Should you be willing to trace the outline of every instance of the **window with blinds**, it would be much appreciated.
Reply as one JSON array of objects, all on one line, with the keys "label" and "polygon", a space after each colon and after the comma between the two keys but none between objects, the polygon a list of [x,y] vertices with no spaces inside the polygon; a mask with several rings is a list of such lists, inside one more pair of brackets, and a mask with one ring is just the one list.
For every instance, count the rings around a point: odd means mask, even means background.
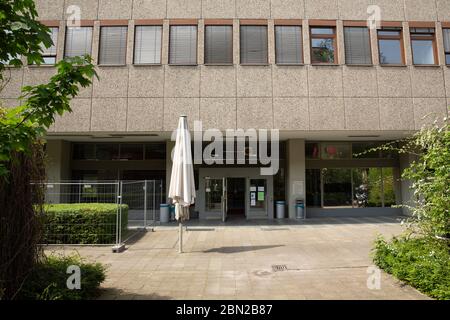
[{"label": "window with blinds", "polygon": [[175,25],[170,27],[169,54],[169,64],[188,65],[193,65],[197,64],[197,26],[179,25]]},{"label": "window with blinds", "polygon": [[302,39],[302,30],[301,26],[276,26],[275,29],[276,58],[276,64],[303,64],[303,57],[302,50],[303,52]]},{"label": "window with blinds", "polygon": [[348,64],[372,64],[370,41],[369,30],[365,27],[344,27],[345,48],[346,62]]},{"label": "window with blinds", "polygon": [[161,64],[161,50],[162,26],[136,26],[135,31],[134,64]]},{"label": "window with blinds", "polygon": [[99,65],[122,65],[126,64],[126,54],[127,26],[114,26],[112,27],[101,27],[100,36]]},{"label": "window with blinds", "polygon": [[69,27],[66,29],[65,52],[65,57],[71,57],[89,55],[91,54],[92,44],[92,37],[93,27]]},{"label": "window with blinds", "polygon": [[57,48],[57,44],[58,32],[60,30],[56,27],[52,27],[50,28],[49,28],[51,32],[51,39],[53,43],[53,45],[48,48],[46,48],[42,43],[41,46],[42,50],[43,64],[55,64],[56,62]]},{"label": "window with blinds", "polygon": [[268,64],[268,45],[267,26],[263,26],[259,25],[255,26],[249,26],[240,26],[240,60],[241,64]]},{"label": "window with blinds", "polygon": [[450,65],[450,29],[443,29],[444,45],[445,56],[445,60],[447,65]]},{"label": "window with blinds", "polygon": [[233,46],[232,44],[233,38],[232,34],[233,30],[233,26],[221,26],[216,25],[212,26],[205,26],[205,64],[233,64]]}]

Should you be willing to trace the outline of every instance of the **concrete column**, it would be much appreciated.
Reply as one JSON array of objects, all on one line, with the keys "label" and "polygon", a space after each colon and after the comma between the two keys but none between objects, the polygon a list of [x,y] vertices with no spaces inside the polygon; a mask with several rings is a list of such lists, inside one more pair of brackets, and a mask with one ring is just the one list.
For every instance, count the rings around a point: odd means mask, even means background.
[{"label": "concrete column", "polygon": [[295,218],[295,203],[296,199],[301,199],[305,200],[305,189],[306,185],[305,180],[305,141],[300,139],[293,139],[287,141],[287,202],[288,208],[289,218]]},{"label": "concrete column", "polygon": [[172,166],[172,157],[171,159],[172,151],[173,147],[174,149],[175,143],[174,141],[167,140],[169,141],[166,141],[166,195],[168,196],[169,189],[170,185],[171,176]]},{"label": "concrete column", "polygon": [[[414,196],[414,191],[411,189],[412,183],[410,180],[406,180],[402,179],[401,182],[401,192],[402,204],[405,205],[413,206],[414,202],[412,201]],[[407,154],[402,154],[399,156],[400,168],[400,173],[403,173],[403,170],[407,168],[414,159],[414,156]],[[409,209],[404,207],[402,209],[404,215],[411,215],[411,213]]]},{"label": "concrete column", "polygon": [[[70,143],[66,141],[60,140],[52,140],[47,142],[46,149],[46,153],[47,159],[46,166],[47,182],[59,182],[70,179]],[[46,202],[55,203],[65,202],[61,195],[62,191],[60,185],[55,184],[50,188],[49,186],[46,197]]]}]

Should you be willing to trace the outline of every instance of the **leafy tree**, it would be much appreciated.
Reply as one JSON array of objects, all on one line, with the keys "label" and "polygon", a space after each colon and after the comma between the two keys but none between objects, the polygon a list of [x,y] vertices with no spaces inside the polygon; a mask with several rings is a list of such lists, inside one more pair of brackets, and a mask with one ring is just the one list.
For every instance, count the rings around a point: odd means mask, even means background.
[{"label": "leafy tree", "polygon": [[420,131],[408,138],[388,143],[376,148],[368,150],[362,154],[377,150],[392,151],[401,154],[405,154],[412,155],[414,159],[402,174],[402,179],[411,181],[411,188],[415,194],[411,204],[405,204],[401,206],[408,208],[412,215],[408,220],[408,232],[434,240],[438,239],[448,241],[450,234],[450,212],[449,214],[450,193],[450,123],[448,118],[444,118],[442,123],[436,122],[432,125],[422,127]]},{"label": "leafy tree", "polygon": [[[44,156],[42,139],[50,126],[54,123],[56,115],[60,115],[70,110],[70,100],[78,94],[79,88],[91,85],[92,79],[96,74],[90,57],[86,56],[61,61],[56,64],[56,73],[47,84],[23,87],[21,100],[24,105],[10,109],[0,108],[0,208],[0,281],[0,298],[13,299],[23,285],[27,276],[33,269],[41,254],[38,244],[40,242],[43,193],[38,184],[32,184],[32,180],[40,180],[45,178]],[[0,82],[8,82],[6,64],[21,68],[24,62],[38,65],[43,62],[42,49],[52,45],[49,29],[37,21],[37,14],[33,0],[1,0],[0,8]]]}]

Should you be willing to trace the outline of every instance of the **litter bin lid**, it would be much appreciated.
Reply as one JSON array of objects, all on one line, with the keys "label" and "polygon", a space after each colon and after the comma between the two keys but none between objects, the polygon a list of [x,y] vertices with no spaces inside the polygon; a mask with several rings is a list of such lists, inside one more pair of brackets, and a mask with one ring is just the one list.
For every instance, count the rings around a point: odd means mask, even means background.
[{"label": "litter bin lid", "polygon": [[285,202],[286,201],[276,201],[276,204],[281,204],[279,205],[283,204],[284,206]]},{"label": "litter bin lid", "polygon": [[169,204],[160,204],[160,207],[169,207]]}]

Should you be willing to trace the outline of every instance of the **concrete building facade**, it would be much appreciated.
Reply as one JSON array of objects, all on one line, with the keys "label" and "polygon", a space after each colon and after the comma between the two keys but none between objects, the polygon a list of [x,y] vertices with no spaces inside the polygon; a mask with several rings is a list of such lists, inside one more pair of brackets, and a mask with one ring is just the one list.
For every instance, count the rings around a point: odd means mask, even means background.
[{"label": "concrete building facade", "polygon": [[[201,120],[204,129],[278,129],[280,133],[280,171],[272,177],[264,177],[251,165],[197,165],[198,201],[196,208],[202,218],[224,218],[224,214],[252,218],[274,218],[276,201],[287,201],[288,216],[294,219],[296,200],[306,201],[307,216],[324,215],[362,215],[399,213],[392,205],[408,202],[407,183],[399,180],[400,173],[410,159],[380,153],[357,157],[355,154],[379,143],[403,138],[435,120],[447,115],[450,102],[450,0],[36,0],[40,21],[57,30],[54,61],[62,60],[68,51],[68,23],[79,10],[82,27],[91,28],[90,52],[100,78],[72,101],[73,112],[58,119],[48,134],[49,180],[71,180],[162,179],[168,187],[170,175],[171,132],[176,128],[178,116],[187,115],[192,129],[195,120]],[[10,81],[1,93],[3,105],[15,106],[22,85],[44,83],[56,70],[50,64],[10,70]],[[137,27],[159,27],[158,44],[151,50],[158,57],[150,63],[136,63],[136,43],[145,43],[137,33]],[[209,63],[209,51],[214,52],[214,42],[207,35],[209,26],[228,26],[228,63]],[[194,63],[176,63],[176,56],[186,42],[177,42],[175,26],[195,26],[195,48],[185,48],[196,58]],[[108,27],[122,27],[125,47],[106,46]],[[256,46],[263,44],[264,58],[255,63],[252,46],[256,34],[264,36]],[[279,62],[287,51],[297,53],[295,62]],[[121,63],[102,64],[113,54],[122,54]],[[376,29],[369,28],[372,16],[378,18]],[[224,194],[229,203],[225,213],[222,204]],[[288,46],[292,39],[299,40],[294,49]]]}]

